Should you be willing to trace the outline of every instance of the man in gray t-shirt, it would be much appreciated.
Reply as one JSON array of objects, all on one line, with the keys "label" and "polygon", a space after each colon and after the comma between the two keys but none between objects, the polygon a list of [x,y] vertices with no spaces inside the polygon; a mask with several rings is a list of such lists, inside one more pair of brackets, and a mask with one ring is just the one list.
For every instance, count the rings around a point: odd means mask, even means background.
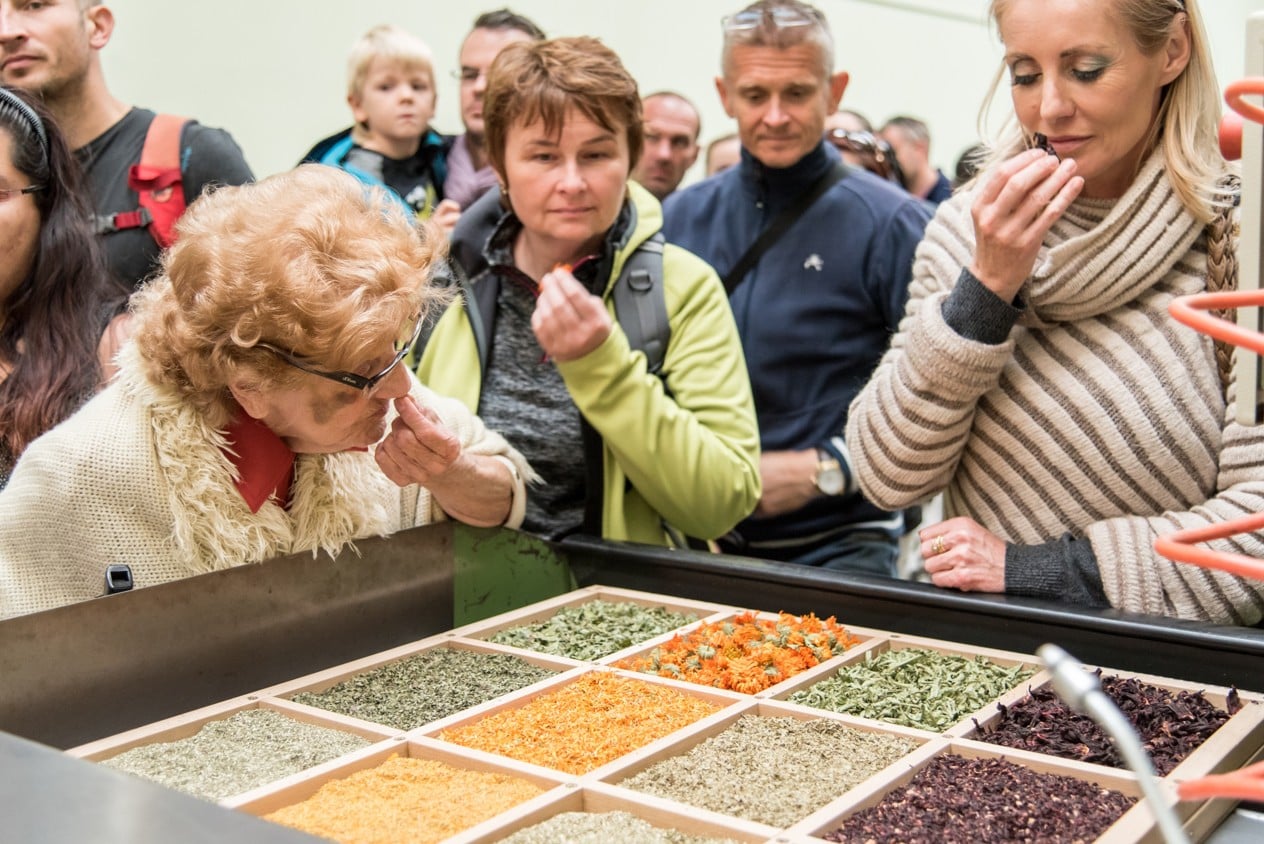
[{"label": "man in gray t-shirt", "polygon": [[[124,103],[111,95],[104,78],[99,52],[108,42],[114,29],[114,14],[107,6],[79,0],[51,0],[37,4],[1,2],[8,7],[0,18],[0,83],[40,94],[85,168],[92,204],[99,221],[140,209],[138,195],[128,184],[129,168],[138,163],[153,113]],[[189,121],[180,132],[179,155],[182,187],[186,204],[193,201],[210,183],[239,184],[254,178],[238,147],[228,133]],[[134,227],[103,234],[109,267],[120,280],[136,286],[155,269],[161,249],[145,227]]]}]

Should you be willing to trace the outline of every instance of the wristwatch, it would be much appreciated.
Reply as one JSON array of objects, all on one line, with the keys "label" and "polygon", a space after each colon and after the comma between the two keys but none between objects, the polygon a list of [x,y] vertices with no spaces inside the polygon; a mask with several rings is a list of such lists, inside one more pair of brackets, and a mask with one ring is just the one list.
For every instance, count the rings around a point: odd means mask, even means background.
[{"label": "wristwatch", "polygon": [[827,496],[838,496],[845,490],[845,477],[839,462],[826,451],[822,449],[817,449],[818,462],[812,480],[817,489]]}]

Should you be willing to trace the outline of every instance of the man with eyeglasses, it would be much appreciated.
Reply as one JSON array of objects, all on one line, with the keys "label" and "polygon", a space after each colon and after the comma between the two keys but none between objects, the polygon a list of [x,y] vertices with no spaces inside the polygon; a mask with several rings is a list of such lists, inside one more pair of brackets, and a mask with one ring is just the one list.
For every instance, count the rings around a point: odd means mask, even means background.
[{"label": "man with eyeglasses", "polygon": [[899,539],[906,529],[904,514],[880,511],[859,495],[843,433],[849,405],[872,372],[902,317],[915,249],[930,215],[923,205],[896,186],[858,168],[845,168],[835,147],[824,139],[825,117],[836,110],[849,80],[846,72],[834,72],[833,40],[823,12],[797,0],[762,0],[723,20],[722,74],[715,82],[725,111],[737,121],[743,152],[739,166],[669,196],[664,206],[666,239],[704,257],[724,278],[745,350],[760,425],[762,497],[756,512],[720,543],[723,551],[838,570],[892,576],[896,571]]},{"label": "man with eyeglasses", "polygon": [[[138,189],[153,195],[156,205],[173,209],[191,203],[211,186],[249,182],[254,177],[237,144],[228,132],[133,106],[115,97],[107,86],[100,55],[113,36],[116,21],[111,6],[91,0],[0,0],[0,84],[37,93],[58,123],[83,170],[97,230],[102,239],[109,269],[118,281],[136,287],[157,268],[163,240],[170,236],[169,223],[155,219],[154,205],[140,199]],[[173,147],[169,153],[141,166],[148,149],[164,144]],[[152,176],[147,171],[169,167]],[[182,202],[171,198],[178,189]]]},{"label": "man with eyeglasses", "polygon": [[494,59],[505,46],[519,41],[544,40],[545,34],[533,21],[506,8],[479,15],[460,49],[457,76],[460,86],[460,110],[465,132],[456,138],[449,153],[445,194],[464,210],[498,181],[490,164],[486,149],[483,113],[483,96],[486,89],[486,74]]},{"label": "man with eyeglasses", "polygon": [[[489,163],[485,148],[482,103],[487,70],[502,48],[515,41],[544,39],[544,32],[528,18],[504,8],[479,15],[462,45],[459,56],[459,68],[451,73],[459,85],[460,109],[465,133],[455,136],[429,132],[417,152],[422,167],[441,170],[442,200],[436,208],[436,221],[451,234],[460,213],[496,183],[496,177]],[[299,163],[320,162],[336,144],[344,141],[353,131],[348,128],[318,141],[303,157]]]},{"label": "man with eyeglasses", "polygon": [[[0,496],[0,618],[46,609],[115,592],[120,568],[131,586],[142,587],[300,552],[336,554],[356,540],[450,518],[479,526],[520,525],[526,508],[525,482],[535,477],[523,456],[455,399],[441,397],[419,383],[402,361],[428,314],[446,304],[449,295],[429,282],[437,247],[398,200],[336,168],[309,164],[245,186],[215,190],[190,207],[161,273],[134,298],[132,341],[119,356],[120,376],[79,411],[27,448]],[[354,568],[355,554],[339,559]]]}]

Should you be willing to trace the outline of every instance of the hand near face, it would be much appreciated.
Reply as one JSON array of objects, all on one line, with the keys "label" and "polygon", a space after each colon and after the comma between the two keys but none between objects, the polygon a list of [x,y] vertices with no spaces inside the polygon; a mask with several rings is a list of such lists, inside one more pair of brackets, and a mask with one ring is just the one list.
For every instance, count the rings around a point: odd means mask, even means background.
[{"label": "hand near face", "polygon": [[411,396],[404,396],[395,400],[395,407],[398,414],[386,436],[375,450],[375,458],[383,473],[400,487],[415,483],[431,488],[455,467],[462,458],[463,452],[458,437],[445,427],[433,410],[419,406]]},{"label": "hand near face", "polygon": [[919,533],[920,547],[925,563],[925,569],[936,586],[964,591],[1001,593],[1005,591],[1005,563],[1006,543],[968,517],[957,517],[923,529]]},{"label": "hand near face", "polygon": [[458,221],[461,211],[460,205],[456,201],[449,199],[443,199],[435,208],[431,218],[444,232],[450,235]]},{"label": "hand near face", "polygon": [[1044,236],[1082,190],[1084,181],[1076,174],[1076,162],[1070,158],[1061,161],[1041,150],[1026,150],[998,167],[974,201],[971,209],[976,237],[976,252],[969,270],[986,286],[1008,303],[1012,303],[1025,280],[1030,276]]},{"label": "hand near face", "polygon": [[541,277],[540,292],[532,318],[532,328],[542,348],[551,359],[564,362],[584,357],[604,342],[612,330],[612,319],[600,298],[588,292],[566,267],[559,267]]}]

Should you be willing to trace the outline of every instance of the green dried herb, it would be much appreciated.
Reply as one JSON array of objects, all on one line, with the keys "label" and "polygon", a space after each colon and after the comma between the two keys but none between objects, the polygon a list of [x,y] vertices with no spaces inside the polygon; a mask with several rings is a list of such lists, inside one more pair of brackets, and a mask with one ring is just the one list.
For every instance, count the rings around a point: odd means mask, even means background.
[{"label": "green dried herb", "polygon": [[843,667],[833,676],[789,696],[789,702],[921,729],[943,731],[1033,676],[1034,670],[1021,665],[1005,667],[979,656],[970,658],[917,647],[866,654],[863,662]]},{"label": "green dried herb", "polygon": [[586,661],[597,660],[623,649],[679,628],[699,619],[696,615],[671,611],[663,607],[647,607],[631,602],[615,602],[596,600],[579,605],[562,607],[551,617],[541,622],[501,630],[487,638],[491,642]]},{"label": "green dried herb", "polygon": [[301,692],[292,696],[293,701],[402,730],[412,729],[485,702],[554,675],[556,671],[531,664],[516,656],[448,648],[437,648],[353,676],[321,692]]},{"label": "green dried herb", "polygon": [[157,742],[136,747],[100,762],[104,766],[113,768],[207,800],[216,801],[251,790],[367,746],[371,742],[354,734],[298,721],[273,710],[255,709],[242,711],[222,720],[208,722],[195,735],[169,742]]},{"label": "green dried herb", "polygon": [[909,738],[855,729],[829,719],[806,720],[746,715],[719,734],[700,743],[684,754],[670,757],[619,783],[623,786],[695,806],[781,828],[787,828],[912,751],[917,746]]},{"label": "green dried herb", "polygon": [[737,844],[735,840],[690,835],[678,830],[658,827],[627,812],[613,811],[601,813],[571,812],[558,814],[547,820],[516,832],[501,840],[503,844],[556,844],[561,841],[570,844],[609,844],[613,842],[635,842],[639,844]]}]

